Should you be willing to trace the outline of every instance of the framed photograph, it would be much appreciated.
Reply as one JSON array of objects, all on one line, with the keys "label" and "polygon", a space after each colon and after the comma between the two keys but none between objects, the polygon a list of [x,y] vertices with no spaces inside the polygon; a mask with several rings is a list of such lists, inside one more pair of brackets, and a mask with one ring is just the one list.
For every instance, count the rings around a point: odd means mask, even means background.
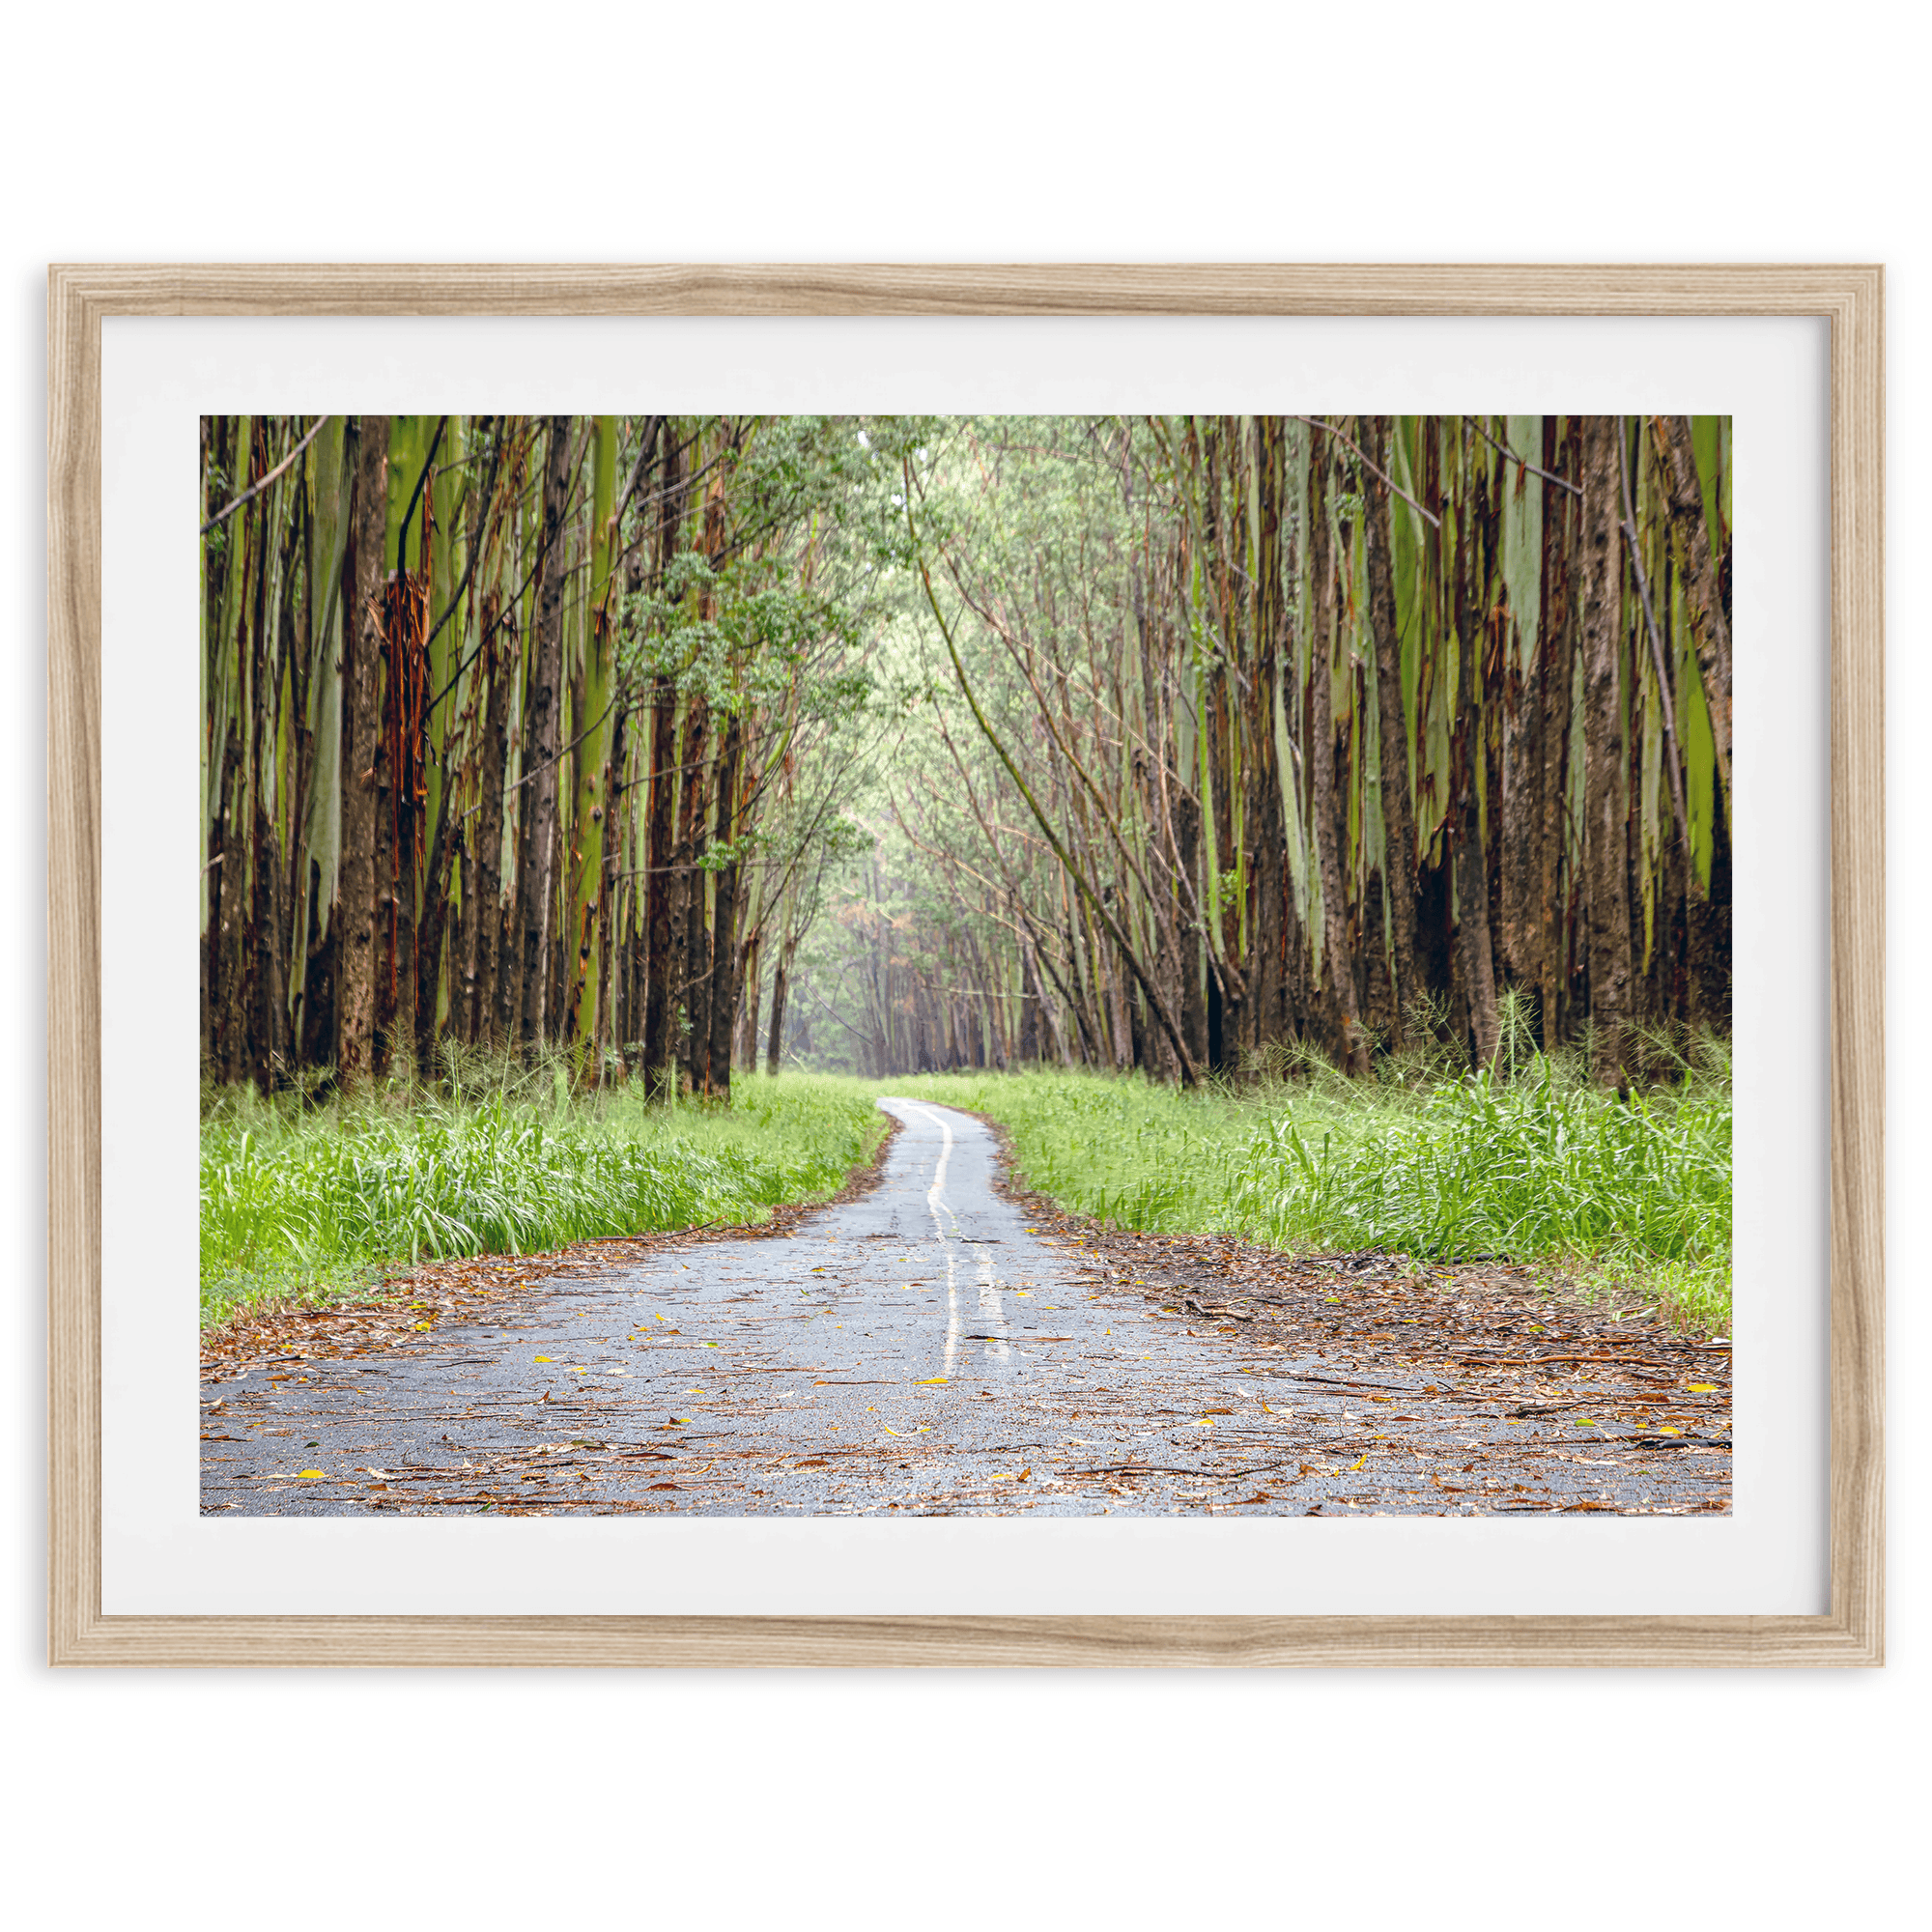
[{"label": "framed photograph", "polygon": [[[1883,274],[1876,267],[57,267],[49,273],[49,1658],[58,1664],[1873,1665],[1883,1661]],[[477,1248],[561,1251],[605,1222],[497,1214],[488,1238],[454,1240],[404,1152],[381,1170],[423,1261],[414,1288],[336,1333],[256,1330],[200,1385],[212,1240],[247,1293],[274,1285],[247,1229],[262,1127],[221,1093],[336,1105],[434,1065],[445,1095],[519,1039],[525,1077],[714,1122],[736,1069],[799,1065],[905,1082],[871,1193],[798,1229],[797,1239],[573,1249],[546,1267],[467,1264]],[[1001,1193],[971,1081],[1026,1064],[1124,1076],[1120,1091],[1350,1073],[1390,1093],[1390,1139],[1314,1151],[1286,1116],[1247,1144],[1243,1229],[1277,1249],[1320,1249],[1320,1280],[1253,1271],[1262,1250],[1168,1243],[1149,1190],[1184,1188],[1184,1133],[1068,1219],[1043,1194]],[[1518,1265],[1510,1231],[1435,1246],[1386,1231],[1404,1182],[1387,1149],[1446,1146],[1443,1107],[1470,1121],[1472,1172],[1518,1096],[1554,1137],[1603,1104],[1631,1122],[1619,1173],[1682,1306],[1720,1307],[1690,1342],[1604,1305],[1585,1320]],[[840,940],[795,960],[809,877],[849,855],[801,778],[872,754],[820,723],[856,713],[868,664],[903,735],[917,719],[927,801],[877,792],[906,879],[946,883],[953,912],[847,895]],[[653,1200],[645,1228],[754,1219],[718,1177],[742,1172],[691,1135],[554,1153]],[[1675,1168],[1656,1169],[1641,1087],[1693,1037],[1719,1040],[1722,1103],[1688,1151],[1719,1235],[1682,1236],[1697,1209]],[[1405,1140],[1400,1088],[1428,1072],[1433,1138]],[[919,1436],[957,1448],[943,1502],[922,1486]],[[1157,1428],[1118,1391],[1159,1381]],[[430,1355],[469,1378],[426,1393]]]}]

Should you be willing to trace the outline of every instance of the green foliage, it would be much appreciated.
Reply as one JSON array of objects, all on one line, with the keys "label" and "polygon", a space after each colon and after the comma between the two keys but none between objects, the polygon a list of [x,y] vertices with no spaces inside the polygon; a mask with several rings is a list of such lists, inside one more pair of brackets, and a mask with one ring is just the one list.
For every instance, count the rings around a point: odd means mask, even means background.
[{"label": "green foliage", "polygon": [[362,1104],[298,1114],[230,1092],[203,1122],[201,1144],[201,1306],[205,1325],[265,1297],[325,1300],[369,1286],[384,1270],[420,1259],[547,1250],[577,1240],[692,1226],[761,1221],[775,1204],[824,1198],[875,1148],[886,1124],[860,1085],[827,1076],[737,1077],[729,1110],[647,1107],[637,1088],[574,1100],[568,1065],[560,1061],[528,1079],[501,1074],[478,1094],[377,1098]]}]

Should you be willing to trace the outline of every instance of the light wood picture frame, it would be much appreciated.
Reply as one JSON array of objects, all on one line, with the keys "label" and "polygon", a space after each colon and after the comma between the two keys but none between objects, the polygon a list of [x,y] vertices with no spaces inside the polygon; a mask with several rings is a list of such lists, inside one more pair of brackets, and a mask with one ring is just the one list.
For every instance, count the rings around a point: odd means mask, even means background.
[{"label": "light wood picture frame", "polygon": [[[48,1660],[56,1665],[1871,1665],[1883,1662],[1884,273],[1877,266],[1458,267],[1163,266],[895,267],[55,266],[48,274]],[[109,317],[243,316],[1819,316],[1830,321],[1830,1610],[1815,1616],[106,1616],[102,1611],[101,638],[102,325]]]}]

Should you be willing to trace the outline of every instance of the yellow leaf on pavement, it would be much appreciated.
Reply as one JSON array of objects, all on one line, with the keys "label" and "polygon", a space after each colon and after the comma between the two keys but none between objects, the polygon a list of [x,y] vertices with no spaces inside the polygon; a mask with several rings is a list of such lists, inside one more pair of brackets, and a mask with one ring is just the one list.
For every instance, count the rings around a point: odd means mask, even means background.
[{"label": "yellow leaf on pavement", "polygon": [[1707,1382],[1688,1383],[1686,1388],[1690,1392],[1716,1392],[1719,1385]]},{"label": "yellow leaf on pavement", "polygon": [[554,1359],[547,1355],[538,1355],[534,1357],[534,1361],[538,1363],[549,1363]]},{"label": "yellow leaf on pavement", "polygon": [[300,1479],[326,1479],[327,1473],[320,1469],[307,1469],[297,1472]]}]

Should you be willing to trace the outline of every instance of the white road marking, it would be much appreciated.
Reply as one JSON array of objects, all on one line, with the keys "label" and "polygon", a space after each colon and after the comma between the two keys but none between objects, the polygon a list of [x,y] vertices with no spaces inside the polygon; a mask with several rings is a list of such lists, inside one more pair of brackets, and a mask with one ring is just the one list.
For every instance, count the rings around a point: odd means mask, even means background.
[{"label": "white road marking", "polygon": [[[926,1199],[934,1219],[936,1236],[946,1256],[948,1288],[948,1321],[943,1373],[951,1378],[962,1334],[959,1314],[955,1259],[958,1220],[945,1197],[945,1179],[953,1145],[953,1132],[944,1116],[931,1108],[903,1102],[941,1128],[942,1146]],[[1010,1350],[1004,1334],[1006,1319],[990,1255],[980,1253],[977,1296],[983,1325],[997,1330],[985,1352],[997,1361],[1010,1359]],[[952,1222],[951,1238],[945,1223]]]},{"label": "white road marking", "polygon": [[928,1108],[917,1107],[917,1111],[940,1127],[943,1140],[927,1200],[935,1224],[935,1233],[945,1254],[947,1268],[948,1324],[942,1372],[950,1380],[961,1336],[956,1281],[954,1248],[947,1237],[942,1212],[952,1221],[956,1233],[957,1221],[944,1196],[944,1184],[953,1142],[952,1129],[944,1118]]},{"label": "white road marking", "polygon": [[[982,1252],[980,1261],[980,1306],[981,1314],[998,1329],[1004,1330],[1004,1309],[995,1280],[991,1257]],[[1010,1350],[1003,1334],[987,1349],[987,1353],[998,1359],[1009,1359]]]},{"label": "white road marking", "polygon": [[948,1279],[948,1309],[949,1317],[942,1372],[950,1381],[961,1332],[958,1310],[953,1253],[949,1244],[946,1248]]}]

